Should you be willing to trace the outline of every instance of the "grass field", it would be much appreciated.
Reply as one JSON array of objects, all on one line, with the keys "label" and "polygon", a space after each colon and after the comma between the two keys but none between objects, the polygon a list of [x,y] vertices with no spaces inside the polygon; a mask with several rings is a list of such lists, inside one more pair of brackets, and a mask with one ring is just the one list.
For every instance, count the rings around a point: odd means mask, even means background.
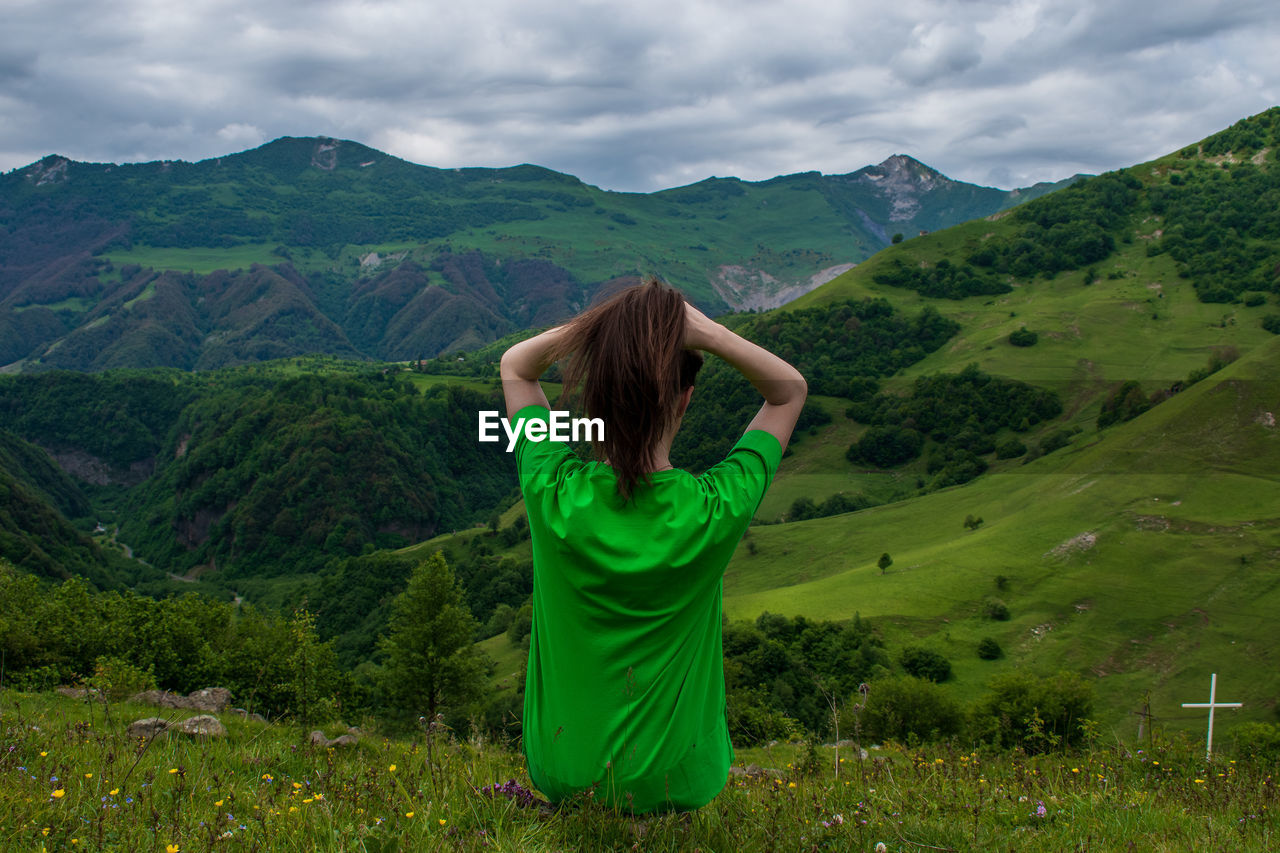
[{"label": "grass field", "polygon": [[[126,703],[105,707],[51,694],[18,694],[0,691],[0,848],[7,850],[193,851],[198,850],[293,850],[620,851],[940,850],[1099,851],[1268,851],[1280,844],[1280,799],[1270,763],[1223,756],[1209,765],[1198,745],[1164,738],[1141,748],[1103,741],[1081,752],[1030,757],[947,746],[914,750],[892,745],[872,749],[863,761],[854,750],[790,745],[741,752],[723,793],[697,812],[632,816],[587,796],[554,809],[535,794],[518,751],[437,730],[399,737],[366,730],[355,747],[327,748],[308,744],[306,727],[258,723],[223,713],[227,736],[204,741],[162,736],[150,741],[126,736],[126,725],[159,709]],[[344,723],[323,726],[328,736],[347,731]],[[169,712],[160,715],[182,719],[193,712]]]}]

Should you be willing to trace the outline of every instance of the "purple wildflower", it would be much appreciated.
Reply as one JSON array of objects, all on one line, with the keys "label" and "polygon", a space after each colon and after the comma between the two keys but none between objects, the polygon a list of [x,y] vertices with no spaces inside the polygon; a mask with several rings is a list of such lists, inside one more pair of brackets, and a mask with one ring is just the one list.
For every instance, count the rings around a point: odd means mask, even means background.
[{"label": "purple wildflower", "polygon": [[516,802],[519,807],[529,807],[535,805],[535,796],[531,790],[522,786],[516,779],[511,779],[504,783],[495,783],[491,786],[480,791],[491,798],[499,795]]}]

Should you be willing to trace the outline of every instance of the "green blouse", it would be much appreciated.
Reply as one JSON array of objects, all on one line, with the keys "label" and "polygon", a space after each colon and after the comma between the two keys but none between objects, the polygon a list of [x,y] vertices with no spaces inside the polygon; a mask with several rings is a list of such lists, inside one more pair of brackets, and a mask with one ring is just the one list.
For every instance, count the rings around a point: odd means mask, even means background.
[{"label": "green blouse", "polygon": [[554,802],[593,788],[597,799],[637,813],[666,808],[689,809],[705,805],[723,789],[733,755],[726,725],[721,626],[722,574],[780,464],[781,448],[775,436],[759,430],[746,432],[724,460],[697,477],[679,469],[652,473],[650,486],[638,482],[630,504],[617,495],[615,474],[608,464],[582,461],[565,443],[528,440],[519,422],[549,419],[547,407],[528,406],[516,414],[516,461],[530,527],[534,568],[533,617],[524,707],[523,742],[532,781]]}]

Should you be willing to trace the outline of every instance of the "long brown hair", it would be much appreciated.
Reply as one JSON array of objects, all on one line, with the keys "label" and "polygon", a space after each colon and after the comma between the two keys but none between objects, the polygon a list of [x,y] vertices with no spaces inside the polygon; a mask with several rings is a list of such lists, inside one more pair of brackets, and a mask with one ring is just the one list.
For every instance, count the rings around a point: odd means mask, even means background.
[{"label": "long brown hair", "polygon": [[589,418],[601,418],[604,424],[604,441],[592,443],[596,457],[610,462],[617,476],[618,493],[629,500],[638,481],[649,483],[654,450],[664,434],[680,415],[679,405],[682,392],[692,385],[703,360],[701,353],[685,349],[685,299],[678,290],[652,276],[623,290],[571,320],[554,357],[564,357],[562,402],[575,397],[581,384],[581,401]]}]

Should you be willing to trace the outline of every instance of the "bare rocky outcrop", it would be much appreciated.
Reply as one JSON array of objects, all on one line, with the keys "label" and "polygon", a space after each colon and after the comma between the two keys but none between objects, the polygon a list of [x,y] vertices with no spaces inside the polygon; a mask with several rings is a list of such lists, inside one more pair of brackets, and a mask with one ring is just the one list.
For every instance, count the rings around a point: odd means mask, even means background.
[{"label": "bare rocky outcrop", "polygon": [[227,730],[217,717],[205,714],[174,722],[161,718],[155,717],[138,720],[128,726],[127,733],[129,737],[151,739],[161,734],[176,733],[199,739],[227,736]]},{"label": "bare rocky outcrop", "polygon": [[169,721],[163,718],[153,717],[138,720],[130,724],[127,729],[128,736],[132,738],[152,738],[166,731],[170,726]]},{"label": "bare rocky outcrop", "polygon": [[355,729],[350,729],[347,733],[332,739],[328,738],[322,731],[316,730],[311,732],[309,736],[309,742],[313,745],[324,748],[344,746],[355,746],[358,742],[358,738]]},{"label": "bare rocky outcrop", "polygon": [[176,724],[173,728],[186,735],[199,738],[224,737],[227,733],[226,728],[217,717],[205,714],[189,718]]},{"label": "bare rocky outcrop", "polygon": [[231,692],[228,688],[214,687],[197,690],[185,696],[167,691],[153,690],[141,692],[131,697],[130,701],[155,705],[168,708],[195,710],[217,713],[225,711],[230,705]]}]

